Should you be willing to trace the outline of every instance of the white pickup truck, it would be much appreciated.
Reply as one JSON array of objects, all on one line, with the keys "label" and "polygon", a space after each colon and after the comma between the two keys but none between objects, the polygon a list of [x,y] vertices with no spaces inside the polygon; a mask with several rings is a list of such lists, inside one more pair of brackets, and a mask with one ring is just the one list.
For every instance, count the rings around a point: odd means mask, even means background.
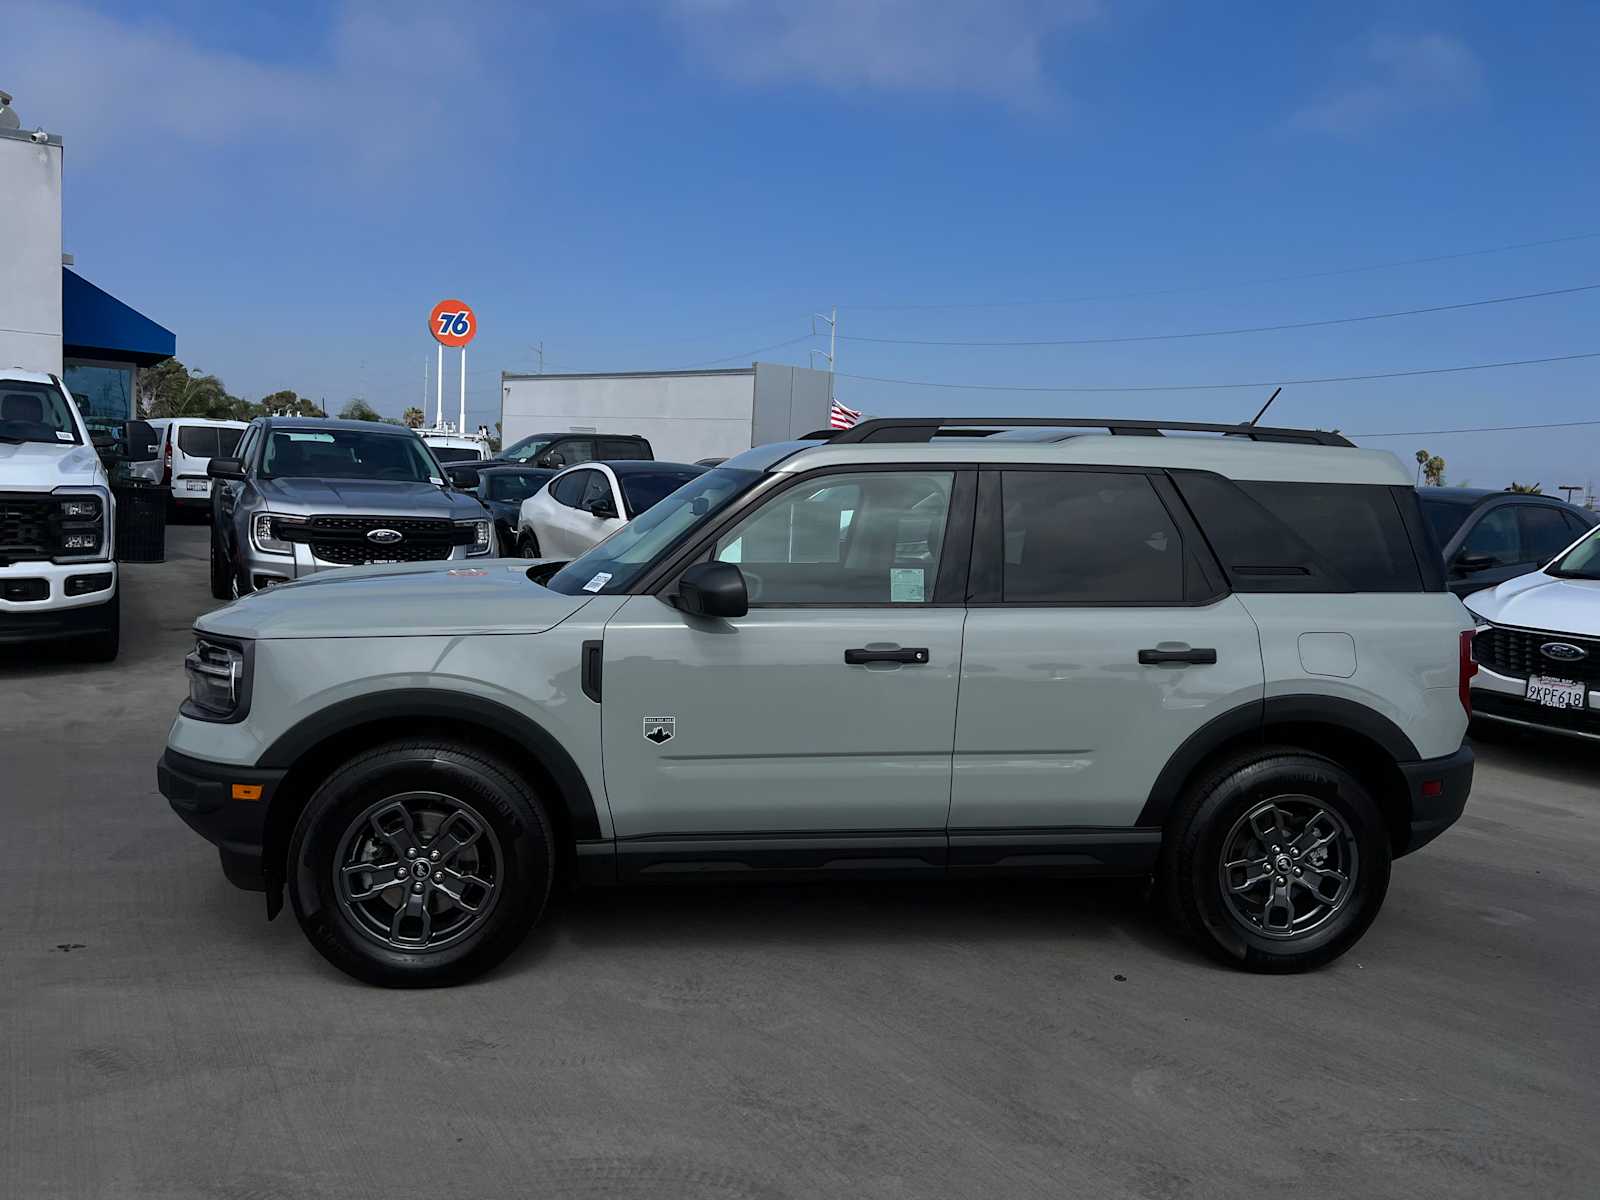
[{"label": "white pickup truck", "polygon": [[115,545],[115,504],[106,467],[110,464],[152,460],[154,435],[148,424],[139,421],[113,422],[116,433],[89,430],[62,382],[52,374],[0,368],[0,644],[53,640],[75,641],[85,657],[108,662],[119,649],[120,607]]}]

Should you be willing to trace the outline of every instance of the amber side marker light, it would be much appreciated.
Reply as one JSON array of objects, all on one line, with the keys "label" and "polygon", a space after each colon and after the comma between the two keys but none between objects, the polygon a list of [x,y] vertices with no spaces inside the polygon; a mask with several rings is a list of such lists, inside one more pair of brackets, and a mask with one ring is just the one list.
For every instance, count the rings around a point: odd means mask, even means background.
[{"label": "amber side marker light", "polygon": [[236,783],[231,786],[231,795],[234,800],[251,801],[259,801],[262,797],[263,789],[262,785],[253,785]]}]

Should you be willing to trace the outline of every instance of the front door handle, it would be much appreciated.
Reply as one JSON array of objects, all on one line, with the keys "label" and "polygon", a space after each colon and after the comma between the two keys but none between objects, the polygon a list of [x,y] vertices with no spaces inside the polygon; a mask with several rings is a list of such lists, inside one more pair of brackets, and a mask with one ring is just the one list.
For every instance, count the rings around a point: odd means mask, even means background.
[{"label": "front door handle", "polygon": [[844,662],[848,665],[861,665],[876,662],[886,662],[908,664],[927,664],[930,660],[929,648],[924,647],[911,647],[890,649],[862,648],[848,649],[844,650]]},{"label": "front door handle", "polygon": [[1213,648],[1184,648],[1169,649],[1153,648],[1139,650],[1137,657],[1140,665],[1175,665],[1198,664],[1208,665],[1217,663],[1217,651]]}]

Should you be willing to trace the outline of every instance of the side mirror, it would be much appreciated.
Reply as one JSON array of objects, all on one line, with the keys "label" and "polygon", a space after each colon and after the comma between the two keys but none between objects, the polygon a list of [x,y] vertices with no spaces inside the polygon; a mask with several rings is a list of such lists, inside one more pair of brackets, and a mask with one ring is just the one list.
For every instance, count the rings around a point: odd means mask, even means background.
[{"label": "side mirror", "polygon": [[104,456],[109,451],[114,451],[117,445],[117,440],[112,434],[101,431],[92,431],[90,435],[91,445]]},{"label": "side mirror", "polygon": [[713,561],[696,563],[685,570],[679,580],[676,603],[679,610],[694,616],[729,619],[745,616],[749,610],[746,582],[739,567],[735,564]]},{"label": "side mirror", "polygon": [[214,457],[207,462],[207,476],[213,479],[232,480],[243,480],[245,476],[241,459]]},{"label": "side mirror", "polygon": [[613,519],[619,515],[611,499],[602,497],[590,502],[586,507],[588,512],[598,519]]},{"label": "side mirror", "polygon": [[148,422],[137,420],[128,420],[125,424],[125,461],[132,463],[152,462],[157,460],[160,442],[160,436]]},{"label": "side mirror", "polygon": [[1476,573],[1494,566],[1498,564],[1498,560],[1492,555],[1484,553],[1464,553],[1458,555],[1454,562],[1454,567],[1460,572],[1466,574]]}]

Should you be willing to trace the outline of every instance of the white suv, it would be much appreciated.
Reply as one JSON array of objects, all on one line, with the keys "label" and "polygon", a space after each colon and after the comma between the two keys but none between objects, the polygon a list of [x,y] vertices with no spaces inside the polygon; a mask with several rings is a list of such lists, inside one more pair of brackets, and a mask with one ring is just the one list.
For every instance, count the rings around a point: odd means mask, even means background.
[{"label": "white suv", "polygon": [[75,642],[88,658],[114,659],[119,649],[120,605],[115,547],[115,504],[103,461],[149,461],[154,457],[153,432],[144,422],[114,422],[124,438],[120,444],[108,433],[91,433],[67,390],[56,376],[16,369],[0,370],[0,644],[55,640]]},{"label": "white suv", "polygon": [[646,884],[712,879],[1153,874],[1176,921],[1219,958],[1259,971],[1305,970],[1342,954],[1378,915],[1394,858],[1423,846],[1462,813],[1474,768],[1465,745],[1472,620],[1450,592],[1408,474],[1391,454],[1357,449],[1336,434],[1253,427],[1055,420],[1043,441],[937,435],[996,421],[873,420],[848,431],[754,449],[697,476],[571,564],[425,562],[331,573],[262,593],[200,618],[185,701],[159,768],[160,788],[187,822],[218,845],[230,880],[267,891],[269,916],[285,892],[313,945],[343,970],[378,983],[412,985],[462,980],[502,959],[540,916],[555,880]]}]

